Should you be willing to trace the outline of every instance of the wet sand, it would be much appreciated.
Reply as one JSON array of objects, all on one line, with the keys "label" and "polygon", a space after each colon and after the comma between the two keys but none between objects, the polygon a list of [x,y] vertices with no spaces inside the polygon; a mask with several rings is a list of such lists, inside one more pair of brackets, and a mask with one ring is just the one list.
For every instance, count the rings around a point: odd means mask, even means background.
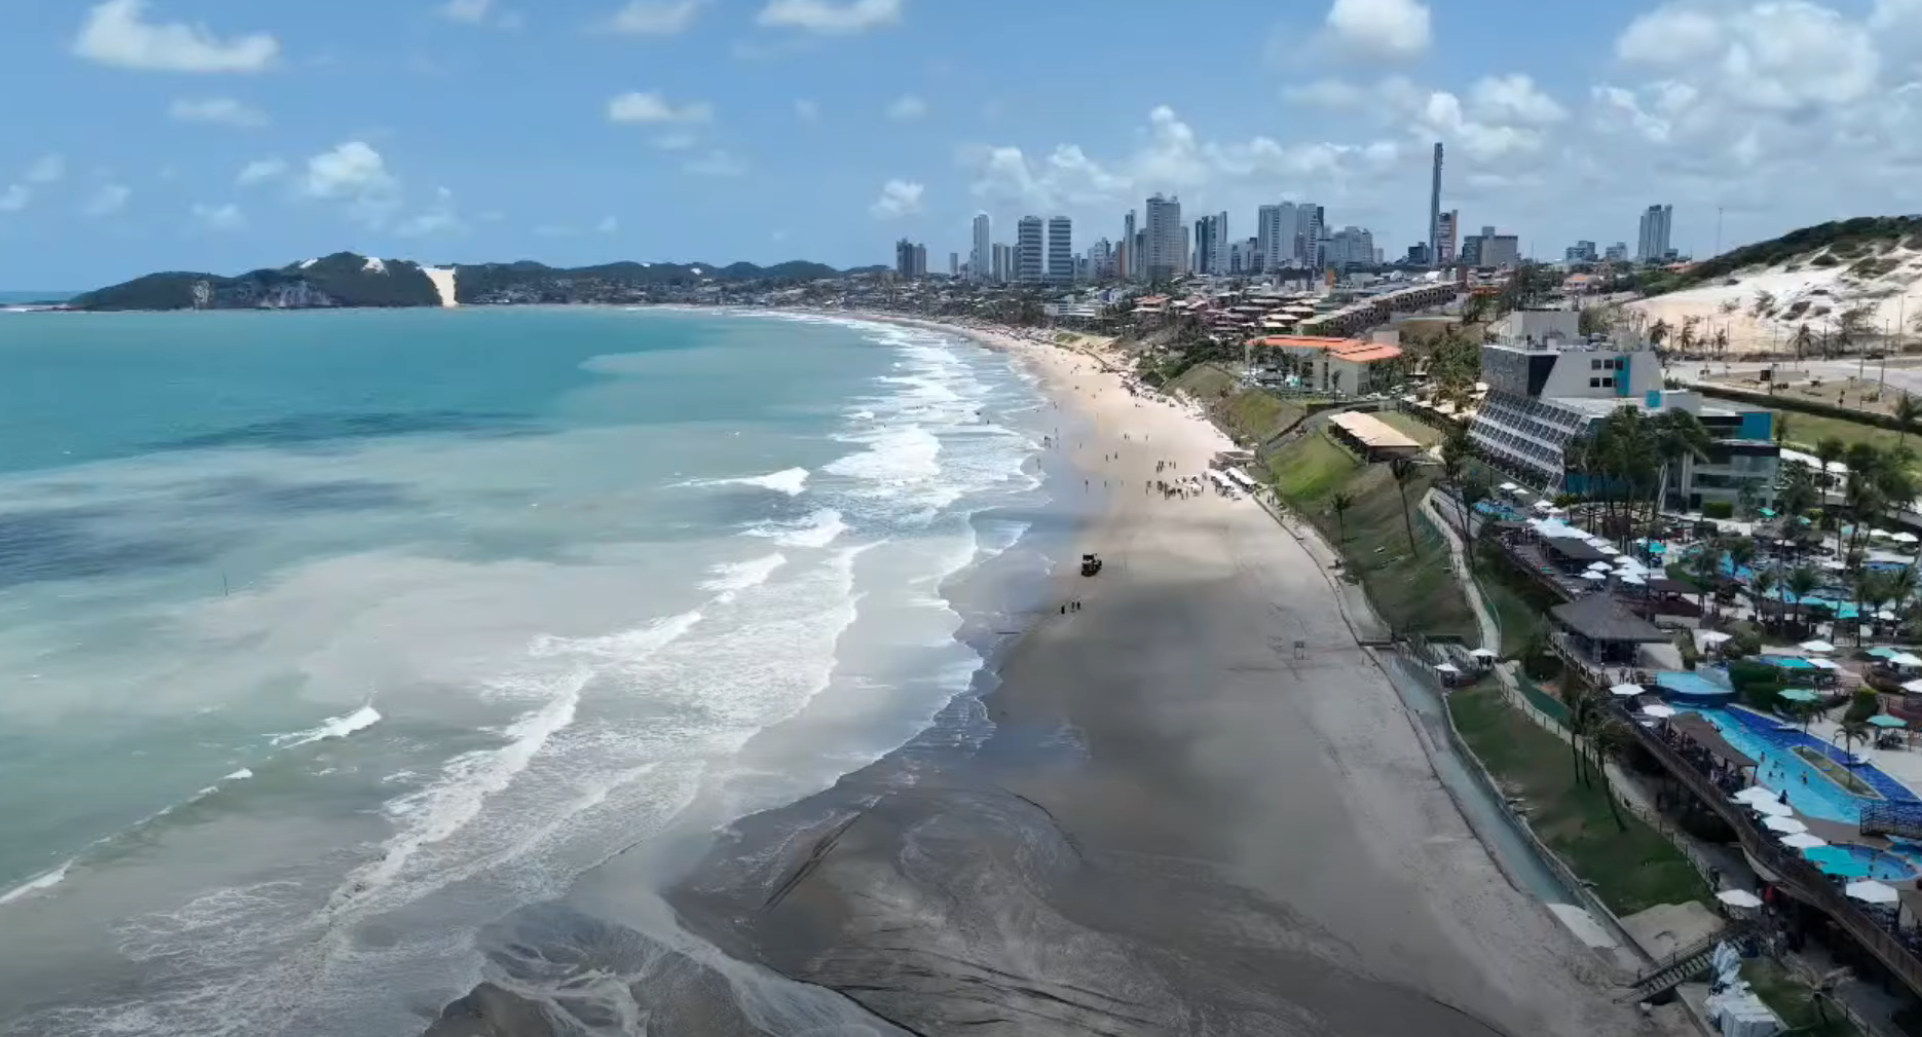
[{"label": "wet sand", "polygon": [[[1578,944],[1541,904],[1509,885],[1435,778],[1393,688],[1345,624],[1326,576],[1255,504],[1204,493],[1178,500],[1144,488],[1153,480],[1201,473],[1224,440],[1185,410],[1132,397],[1116,377],[1074,352],[995,338],[1039,372],[1050,395],[1092,430],[1063,445],[1106,506],[1086,537],[1107,564],[1085,579],[1064,559],[1056,601],[1004,658],[988,706],[998,734],[981,752],[900,752],[809,801],[740,823],[666,895],[685,942],[653,940],[623,977],[638,1012],[673,1034],[1269,1035],[1602,1035],[1663,1032],[1614,999],[1623,978]],[[617,959],[637,940],[629,930],[584,942],[577,934],[635,909],[605,874],[554,917],[586,960]],[[528,1007],[510,998],[442,1019],[435,1036],[540,1033],[511,1013]],[[522,925],[502,947],[542,943]],[[743,977],[743,971],[798,980],[791,988]]]}]

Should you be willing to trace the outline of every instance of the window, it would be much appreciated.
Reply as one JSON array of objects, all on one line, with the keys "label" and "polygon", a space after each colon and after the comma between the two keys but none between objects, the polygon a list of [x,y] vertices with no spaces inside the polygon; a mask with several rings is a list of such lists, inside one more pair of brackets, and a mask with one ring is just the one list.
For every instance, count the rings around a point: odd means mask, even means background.
[{"label": "window", "polygon": [[1614,377],[1605,377],[1600,379],[1601,387],[1606,388],[1614,388]]},{"label": "window", "polygon": [[1591,370],[1598,370],[1602,369],[1604,361],[1598,359],[1591,359]]},{"label": "window", "polygon": [[1590,388],[1597,388],[1601,387],[1602,379],[1592,377],[1589,382]]}]

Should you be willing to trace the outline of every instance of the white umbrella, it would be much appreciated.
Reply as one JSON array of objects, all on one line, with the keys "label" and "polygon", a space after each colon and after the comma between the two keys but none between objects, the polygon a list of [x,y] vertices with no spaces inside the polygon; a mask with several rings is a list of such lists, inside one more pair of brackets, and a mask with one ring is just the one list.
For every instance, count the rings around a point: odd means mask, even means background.
[{"label": "white umbrella", "polygon": [[1504,482],[1498,487],[1500,491],[1512,493],[1520,488],[1518,485],[1512,482]]},{"label": "white umbrella", "polygon": [[1800,834],[1808,831],[1807,826],[1801,821],[1789,816],[1765,816],[1762,821],[1762,825],[1769,830],[1785,835]]},{"label": "white umbrella", "polygon": [[1600,545],[1596,545],[1599,552],[1608,556],[1615,556],[1620,555],[1620,551],[1611,545],[1605,544]]},{"label": "white umbrella", "polygon": [[1770,801],[1775,801],[1780,797],[1778,792],[1761,785],[1755,785],[1743,789],[1732,796],[1734,800],[1747,803],[1763,800]]},{"label": "white umbrella", "polygon": [[1677,711],[1670,706],[1659,704],[1652,704],[1643,707],[1642,711],[1644,715],[1659,718],[1667,718],[1675,716]]},{"label": "white umbrella", "polygon": [[1892,611],[1884,609],[1875,613],[1875,618],[1880,621],[1887,622],[1895,621],[1898,617]]},{"label": "white umbrella", "polygon": [[1471,651],[1469,654],[1474,657],[1480,659],[1490,659],[1497,658],[1497,653],[1491,650],[1484,648],[1478,648]]},{"label": "white umbrella", "polygon": [[1543,499],[1535,502],[1533,506],[1536,510],[1544,512],[1552,512],[1555,508],[1549,500]]},{"label": "white umbrella", "polygon": [[1922,678],[1907,681],[1901,686],[1904,692],[1914,694],[1922,694]]},{"label": "white umbrella", "polygon": [[1894,533],[1892,539],[1899,543],[1908,544],[1915,544],[1922,540],[1912,533],[1905,531]]},{"label": "white umbrella", "polygon": [[1872,904],[1892,904],[1898,900],[1897,891],[1892,887],[1881,882],[1870,880],[1850,882],[1845,888],[1845,896]]},{"label": "white umbrella", "polygon": [[1721,644],[1733,639],[1733,635],[1727,633],[1715,631],[1712,631],[1701,634],[1701,639],[1704,644],[1711,646]]},{"label": "white umbrella", "polygon": [[1611,568],[1611,564],[1605,561],[1598,561],[1593,562],[1587,567],[1589,571],[1605,571]]},{"label": "white umbrella", "polygon": [[1742,890],[1725,890],[1716,894],[1718,900],[1732,907],[1741,908],[1753,908],[1760,907],[1763,901],[1753,893]]},{"label": "white umbrella", "polygon": [[1756,799],[1748,802],[1749,807],[1759,813],[1769,817],[1790,817],[1793,813],[1792,808],[1776,799]]},{"label": "white umbrella", "polygon": [[1833,653],[1836,649],[1834,645],[1828,642],[1820,640],[1812,640],[1799,644],[1800,648],[1807,652],[1819,654]]},{"label": "white umbrella", "polygon": [[1641,695],[1644,691],[1642,685],[1625,683],[1613,686],[1610,690],[1612,695],[1619,697],[1633,697]]},{"label": "white umbrella", "polygon": [[1582,574],[1581,578],[1585,580],[1594,581],[1604,581],[1608,578],[1605,572],[1592,570]]},{"label": "white umbrella", "polygon": [[1871,530],[1869,534],[1871,538],[1882,539],[1890,538],[1892,535],[1888,530],[1876,528]]},{"label": "white umbrella", "polygon": [[1642,577],[1629,572],[1628,574],[1621,575],[1620,582],[1626,585],[1635,586],[1645,586],[1646,582]]},{"label": "white umbrella", "polygon": [[1829,845],[1826,840],[1811,833],[1799,833],[1783,837],[1781,841],[1785,846],[1800,850],[1806,850]]},{"label": "white umbrella", "polygon": [[1834,559],[1828,559],[1820,562],[1820,567],[1826,570],[1837,571],[1842,571],[1846,569],[1845,563]]},{"label": "white umbrella", "polygon": [[1454,674],[1460,672],[1458,668],[1449,663],[1444,662],[1433,667],[1437,672]]}]

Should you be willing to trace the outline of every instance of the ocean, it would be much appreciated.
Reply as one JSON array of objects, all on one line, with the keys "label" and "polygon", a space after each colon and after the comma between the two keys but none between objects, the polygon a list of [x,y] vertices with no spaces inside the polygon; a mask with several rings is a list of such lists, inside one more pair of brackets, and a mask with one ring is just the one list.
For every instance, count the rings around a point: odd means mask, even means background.
[{"label": "ocean", "polygon": [[475,934],[514,908],[553,899],[616,854],[706,836],[732,820],[806,797],[917,737],[964,743],[985,735],[978,695],[986,643],[1035,606],[1060,513],[1038,448],[1056,417],[1013,361],[957,337],[887,325],[789,315],[530,308],[451,311],[0,315],[0,1034],[151,1036],[417,1034],[440,1005],[483,977]]}]

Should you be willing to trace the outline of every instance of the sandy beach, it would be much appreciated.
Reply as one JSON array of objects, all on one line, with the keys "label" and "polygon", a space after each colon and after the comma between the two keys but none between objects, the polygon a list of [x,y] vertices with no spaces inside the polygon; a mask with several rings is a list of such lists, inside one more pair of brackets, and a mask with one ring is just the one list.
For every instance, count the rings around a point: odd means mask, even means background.
[{"label": "sandy beach", "polygon": [[[1435,777],[1393,687],[1353,635],[1313,557],[1254,503],[1204,492],[1170,498],[1152,484],[1201,473],[1226,440],[1187,408],[1140,397],[1087,354],[971,329],[983,343],[1015,353],[1080,432],[1060,443],[1101,503],[1082,549],[1100,553],[1106,567],[1090,579],[1060,558],[1056,596],[1003,659],[987,705],[997,733],[979,752],[893,755],[806,802],[739,824],[667,894],[679,925],[729,958],[662,948],[632,986],[634,999],[675,1034],[792,1033],[796,1018],[818,1023],[807,1032],[1013,1035],[1602,1035],[1669,1032],[1614,999],[1624,977],[1580,945],[1538,901],[1510,886]],[[488,987],[436,1025],[435,1036],[545,1033],[514,1017],[526,1008]],[[604,918],[630,908],[616,893],[577,897],[572,907]],[[737,963],[799,982],[773,992],[733,974]]]}]

